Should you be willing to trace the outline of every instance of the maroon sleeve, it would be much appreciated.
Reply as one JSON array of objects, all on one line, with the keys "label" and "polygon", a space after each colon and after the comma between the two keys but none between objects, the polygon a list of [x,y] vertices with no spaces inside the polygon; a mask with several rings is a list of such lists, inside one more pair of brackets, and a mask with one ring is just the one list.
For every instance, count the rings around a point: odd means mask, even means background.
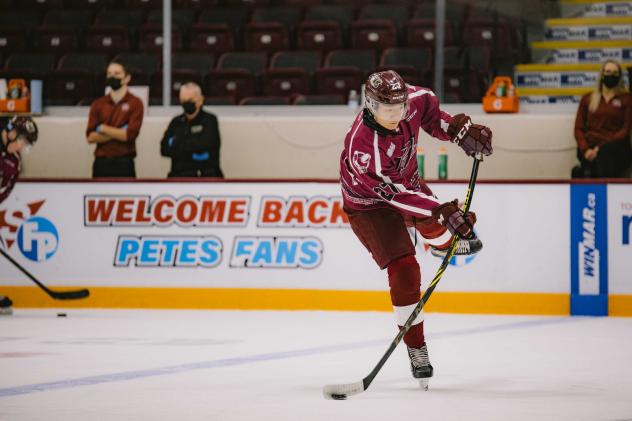
[{"label": "maroon sleeve", "polygon": [[142,125],[144,113],[144,108],[142,102],[136,97],[131,107],[127,130],[127,140],[131,141],[135,140],[138,136]]},{"label": "maroon sleeve", "polygon": [[20,161],[18,157],[10,155],[6,155],[0,158],[0,203],[2,203],[10,194],[18,178],[20,166]]},{"label": "maroon sleeve", "polygon": [[91,133],[95,131],[97,126],[101,123],[99,120],[99,101],[95,100],[91,105],[89,115],[88,122],[86,130],[86,138]]},{"label": "maroon sleeve", "polygon": [[427,89],[415,87],[415,91],[409,94],[411,101],[411,106],[416,107],[417,111],[420,115],[421,121],[421,128],[430,135],[440,140],[451,140],[447,132],[448,126],[453,117],[450,114],[440,109],[439,101],[433,91]]},{"label": "maroon sleeve", "polygon": [[588,149],[588,144],[586,140],[585,134],[586,134],[585,130],[587,117],[588,113],[588,106],[590,97],[590,93],[582,97],[577,111],[575,122],[574,133],[577,144],[582,154]]},{"label": "maroon sleeve", "polygon": [[623,141],[627,139],[629,140],[632,127],[632,95],[629,94],[623,97],[622,103],[624,114],[623,126],[618,130],[611,135],[608,139],[609,142]]}]

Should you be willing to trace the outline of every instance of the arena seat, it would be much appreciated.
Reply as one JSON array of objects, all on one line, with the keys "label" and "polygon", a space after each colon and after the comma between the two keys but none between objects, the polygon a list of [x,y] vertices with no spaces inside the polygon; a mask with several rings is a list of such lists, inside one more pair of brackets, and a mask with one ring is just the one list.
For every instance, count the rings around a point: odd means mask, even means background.
[{"label": "arena seat", "polygon": [[126,27],[121,25],[115,26],[94,25],[87,29],[84,35],[85,51],[98,52],[109,54],[114,54],[132,50],[132,42],[130,34]]},{"label": "arena seat", "polygon": [[239,105],[251,106],[258,105],[290,105],[290,98],[283,96],[260,96],[258,97],[246,97],[242,99],[239,103]]},{"label": "arena seat", "polygon": [[289,34],[287,29],[282,23],[276,22],[251,22],[244,27],[244,41],[245,49],[249,51],[261,51],[272,52],[290,49]]},{"label": "arena seat", "polygon": [[375,20],[362,20],[356,21],[351,24],[351,47],[354,49],[373,49],[381,51],[388,48],[397,46],[397,35],[396,28],[390,20],[380,19]]},{"label": "arena seat", "polygon": [[344,105],[344,97],[340,95],[297,95],[292,101],[292,105]]},{"label": "arena seat", "polygon": [[196,53],[174,53],[172,57],[172,70],[190,70],[194,71],[203,77],[209,73],[214,67],[215,63],[215,59],[212,54]]},{"label": "arena seat", "polygon": [[261,73],[267,66],[267,54],[263,52],[230,52],[221,55],[218,61],[217,66],[218,69],[244,69],[249,71],[255,76]]},{"label": "arena seat", "polygon": [[330,51],[335,49],[339,49],[343,47],[343,41],[342,32],[339,24],[334,21],[308,21],[297,24],[297,49],[310,50]]},{"label": "arena seat", "polygon": [[235,50],[234,30],[226,24],[217,24],[197,23],[191,27],[189,35],[189,51],[196,52],[208,52],[220,54],[221,53]]},{"label": "arena seat", "polygon": [[301,68],[307,73],[311,75],[321,66],[322,58],[321,53],[316,51],[282,51],[274,54],[270,61],[270,68]]},{"label": "arena seat", "polygon": [[211,71],[207,76],[204,83],[206,93],[210,96],[231,96],[238,100],[243,97],[256,95],[258,91],[257,79],[251,71],[245,69],[237,68],[235,69],[219,69]]},{"label": "arena seat", "polygon": [[317,70],[314,77],[316,88],[316,92],[320,94],[332,95],[336,95],[347,98],[351,90],[355,90],[359,93],[361,89],[361,85],[364,83],[365,77],[362,71],[355,67],[329,67]]},{"label": "arena seat", "polygon": [[22,29],[10,27],[0,27],[0,53],[7,54],[21,52],[25,52],[28,46],[27,41],[29,35],[28,32]]},{"label": "arena seat", "polygon": [[366,76],[375,70],[376,66],[376,52],[371,49],[367,49],[363,50],[335,50],[330,52],[325,59],[324,67],[355,67],[361,71]]},{"label": "arena seat", "polygon": [[299,94],[309,94],[311,90],[311,79],[308,73],[303,68],[272,68],[264,71],[261,76],[262,93],[266,96],[289,96]]},{"label": "arena seat", "polygon": [[89,72],[96,76],[104,74],[105,72],[108,61],[107,55],[96,53],[70,53],[61,57],[56,68],[59,70],[72,71],[82,71]]}]

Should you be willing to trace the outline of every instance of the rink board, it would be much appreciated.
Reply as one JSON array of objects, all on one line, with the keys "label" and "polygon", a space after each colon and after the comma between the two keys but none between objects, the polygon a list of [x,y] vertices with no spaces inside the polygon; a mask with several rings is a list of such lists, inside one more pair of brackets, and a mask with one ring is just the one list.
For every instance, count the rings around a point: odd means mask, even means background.
[{"label": "rink board", "polygon": [[[223,182],[203,183],[143,182],[120,183],[88,182],[27,182],[19,184],[9,199],[0,206],[0,233],[12,256],[47,285],[57,288],[82,286],[92,289],[90,299],[73,302],[54,302],[35,288],[9,263],[0,259],[0,287],[22,307],[63,306],[114,308],[208,308],[366,310],[388,311],[390,306],[385,272],[380,271],[350,229],[343,210],[338,184],[331,182]],[[571,290],[570,186],[566,184],[478,184],[472,207],[479,216],[477,231],[486,246],[481,254],[452,262],[429,305],[428,311],[521,314],[569,314]],[[626,297],[632,294],[632,287],[625,274],[630,272],[629,243],[611,247],[609,293],[617,296],[617,313],[627,313]],[[425,286],[440,264],[418,238],[417,254]],[[431,185],[440,199],[463,198],[467,186],[464,182]],[[611,199],[621,201],[622,215],[614,215],[628,225],[626,198],[632,198],[629,185],[617,185]]]}]

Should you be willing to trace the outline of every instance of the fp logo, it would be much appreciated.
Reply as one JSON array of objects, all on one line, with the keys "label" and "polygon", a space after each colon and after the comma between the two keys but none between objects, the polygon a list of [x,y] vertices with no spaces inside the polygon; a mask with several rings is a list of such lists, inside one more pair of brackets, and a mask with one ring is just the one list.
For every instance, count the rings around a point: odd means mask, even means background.
[{"label": "fp logo", "polygon": [[47,260],[53,256],[57,250],[59,239],[58,233],[56,227],[48,219],[41,217],[31,217],[22,224],[18,230],[17,237],[18,246],[25,257],[33,261],[43,261]]}]

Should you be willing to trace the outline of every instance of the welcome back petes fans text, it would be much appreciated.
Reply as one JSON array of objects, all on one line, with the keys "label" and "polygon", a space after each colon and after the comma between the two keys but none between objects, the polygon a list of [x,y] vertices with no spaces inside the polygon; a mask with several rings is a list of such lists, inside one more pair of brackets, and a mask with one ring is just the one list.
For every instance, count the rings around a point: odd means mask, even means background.
[{"label": "welcome back petes fans text", "polygon": [[[164,229],[157,235],[152,231],[149,235],[123,234],[118,236],[114,259],[114,267],[134,266],[139,267],[214,267],[221,264],[226,249],[231,249],[229,268],[313,268],[321,264],[324,254],[324,242],[316,236],[287,236],[267,229],[299,228],[339,228],[348,226],[348,221],[343,211],[341,198],[334,196],[261,196],[255,221],[256,227],[248,229],[253,201],[251,196],[242,195],[230,196],[202,196],[184,195],[176,197],[168,195],[84,195],[84,226],[90,228],[167,228],[174,227],[191,229],[194,234],[164,234]],[[231,247],[217,235],[218,231],[209,234],[208,228],[240,228],[245,235],[230,237]],[[252,232],[259,228],[267,230],[261,232]]]}]

